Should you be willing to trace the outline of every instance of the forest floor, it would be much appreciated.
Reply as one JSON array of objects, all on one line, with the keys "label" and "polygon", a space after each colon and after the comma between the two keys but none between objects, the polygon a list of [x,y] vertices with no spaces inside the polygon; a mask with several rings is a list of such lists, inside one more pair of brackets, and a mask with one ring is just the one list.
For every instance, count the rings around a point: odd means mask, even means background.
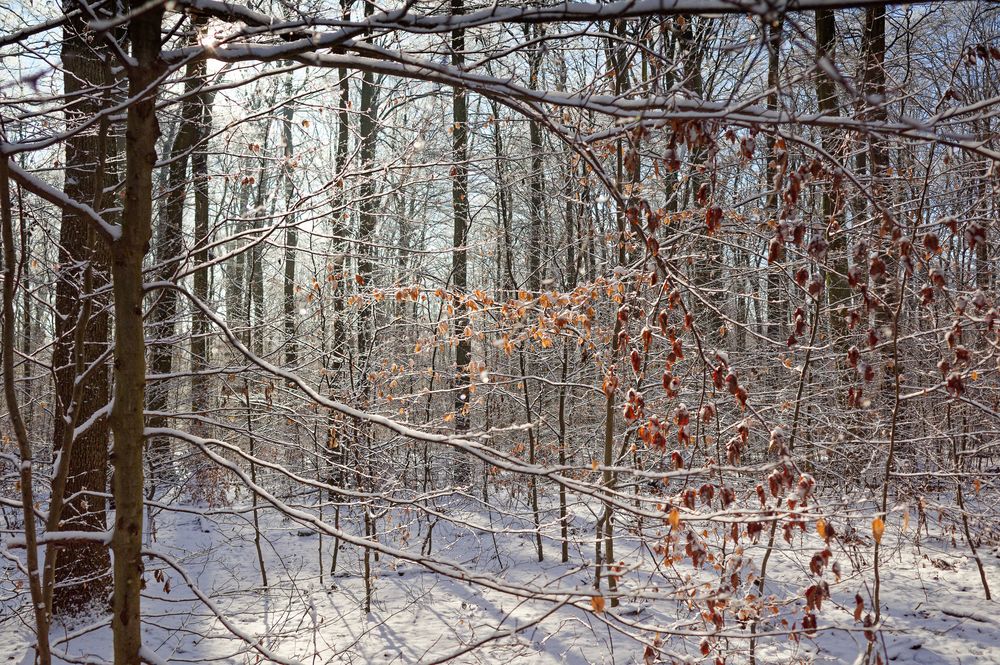
[{"label": "forest floor", "polygon": [[[173,513],[157,516],[154,548],[183,562],[191,578],[237,628],[290,661],[305,663],[430,663],[453,656],[456,663],[641,663],[644,646],[615,631],[606,620],[615,612],[627,623],[699,627],[679,619],[675,602],[628,602],[601,615],[584,608],[566,607],[538,622],[553,606],[545,601],[525,600],[434,574],[412,563],[399,564],[383,557],[372,565],[375,575],[371,614],[364,611],[365,588],[358,548],[343,546],[336,576],[329,575],[332,540],[271,512],[262,520],[262,549],[270,586],[263,592],[250,513],[209,515]],[[963,540],[933,526],[916,545],[912,529],[905,535],[889,528],[883,540],[882,593],[884,625],[876,644],[889,663],[960,664],[1000,663],[1000,613],[997,604],[985,600],[977,568]],[[513,583],[588,589],[592,580],[592,546],[571,545],[570,564],[559,563],[560,541],[545,541],[545,561],[539,564],[530,525],[509,516],[469,510],[457,503],[442,507],[453,519],[496,525],[497,538],[439,523],[433,534],[433,555]],[[164,662],[251,664],[267,661],[230,633],[175,572],[166,569],[164,582],[154,581],[149,562],[144,602],[145,645]],[[794,641],[783,636],[764,639],[757,645],[758,663],[854,663],[866,653],[867,641],[853,616],[856,593],[871,607],[871,545],[862,536],[850,551],[834,551],[842,572],[841,582],[831,583],[831,598],[822,606],[819,635]],[[823,544],[814,533],[796,534],[790,546],[782,540],[768,567],[768,591],[782,601],[800,605],[803,582],[809,583],[808,560]],[[53,628],[58,650],[71,655],[65,662],[98,662],[110,659],[111,637],[106,618],[96,615]],[[32,664],[23,594],[0,608],[0,663]],[[622,584],[654,583],[651,551],[623,534],[617,552],[627,561],[645,560]],[[697,652],[697,641],[665,640],[664,648],[690,662],[705,662]],[[1000,591],[1000,551],[985,545],[981,551],[990,582]],[[2,598],[12,598],[14,573],[6,560],[0,574]],[[585,542],[594,522],[579,511],[573,518],[578,540]],[[427,531],[412,523],[407,548],[418,553]],[[745,662],[747,642],[733,642],[728,647],[741,652],[726,662]],[[763,544],[746,548],[749,557],[759,562]],[[496,635],[536,621],[535,625],[502,638]],[[402,519],[393,528],[397,538],[405,531]],[[461,653],[482,640],[480,648]]]}]

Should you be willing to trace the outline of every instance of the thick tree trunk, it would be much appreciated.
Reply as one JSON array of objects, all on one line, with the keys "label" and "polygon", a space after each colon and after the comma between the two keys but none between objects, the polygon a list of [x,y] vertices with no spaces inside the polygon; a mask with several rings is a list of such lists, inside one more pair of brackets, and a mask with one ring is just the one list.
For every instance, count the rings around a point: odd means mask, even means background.
[{"label": "thick tree trunk", "polygon": [[[84,276],[90,265],[92,291],[107,285],[108,252],[103,243],[96,242],[88,220],[68,209],[62,211],[59,250],[60,275],[56,282],[53,358],[56,400],[52,449],[57,452],[69,444],[73,448],[63,461],[67,464],[64,497],[74,497],[63,509],[62,529],[104,532],[106,528],[106,505],[102,495],[107,489],[108,419],[99,419],[71,442],[74,423],[83,422],[108,404],[110,397],[108,369],[102,365],[89,372],[79,391],[79,404],[73,403],[74,388],[78,375],[75,351],[85,369],[107,352],[109,328],[108,300],[83,292]],[[93,118],[101,109],[101,87],[112,82],[95,44],[90,43],[84,19],[75,16],[66,22],[62,52],[64,91],[72,102],[66,113],[67,125],[72,126]],[[55,568],[57,587],[53,599],[55,611],[71,612],[105,596],[109,582],[110,556],[105,546],[95,543],[80,543],[72,556],[64,556]],[[106,122],[97,132],[76,132],[66,142],[64,194],[79,202],[99,205],[105,181],[102,174],[108,148]],[[92,300],[82,336],[75,335],[84,298]],[[74,349],[76,337],[82,341],[80,349]]]}]

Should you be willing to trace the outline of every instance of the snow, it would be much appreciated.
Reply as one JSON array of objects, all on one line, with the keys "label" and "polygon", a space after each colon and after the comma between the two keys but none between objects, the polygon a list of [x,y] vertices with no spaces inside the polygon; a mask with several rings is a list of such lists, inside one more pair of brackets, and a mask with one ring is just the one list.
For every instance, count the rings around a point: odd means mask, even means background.
[{"label": "snow", "polygon": [[[545,539],[545,562],[538,563],[532,534],[515,516],[476,508],[458,496],[437,507],[456,522],[437,521],[433,534],[433,556],[515,587],[547,589],[550,600],[532,600],[439,574],[418,563],[428,528],[400,511],[380,539],[412,554],[409,563],[383,554],[373,565],[375,579],[371,614],[364,611],[365,590],[361,549],[344,543],[334,577],[329,574],[333,541],[272,510],[261,511],[262,546],[270,587],[263,591],[247,507],[231,506],[233,512],[162,512],[156,519],[156,538],[148,552],[143,606],[145,651],[149,662],[300,663],[439,662],[453,657],[457,663],[642,663],[644,644],[616,630],[626,625],[667,627],[695,636],[703,624],[678,620],[676,600],[648,592],[600,615],[585,605],[551,601],[560,592],[590,590],[593,522],[582,509],[574,511],[570,564],[559,563],[559,540]],[[994,603],[985,601],[974,560],[952,528],[930,524],[931,535],[898,532],[898,519],[882,539],[883,623],[876,645],[888,663],[995,663],[1000,653],[1000,625]],[[868,644],[860,625],[853,620],[854,594],[861,593],[870,611],[872,548],[863,538],[833,547],[844,577],[836,583],[830,575],[831,596],[819,614],[820,634],[796,643],[783,634],[782,626],[762,622],[761,631],[779,633],[759,640],[757,662],[855,663],[864,655]],[[791,546],[783,542],[771,558],[765,593],[799,606],[810,555],[822,546],[817,535],[796,535]],[[58,650],[96,662],[111,661],[111,638],[107,617],[99,612],[53,628]],[[0,581],[6,605],[0,623],[0,650],[12,662],[30,662],[30,634],[25,627],[26,594],[11,596],[11,582],[18,574],[8,567]],[[617,552],[639,572],[648,572],[653,561],[634,538],[620,532]],[[662,646],[680,662],[705,662],[695,650],[673,637]],[[1000,580],[1000,550],[981,550],[990,580]],[[495,537],[456,525],[464,520],[510,530]],[[359,524],[361,515],[343,508],[341,525]],[[641,574],[622,578],[626,591],[649,579]],[[765,538],[747,549],[748,558],[759,562]],[[744,650],[732,662],[744,662],[746,641],[730,639],[730,644]],[[731,622],[723,633],[747,635]],[[162,570],[164,583],[154,580],[154,570]],[[549,536],[557,533],[556,523],[548,524]],[[638,636],[650,640],[653,634],[637,630]],[[698,573],[678,565],[677,573]]]}]

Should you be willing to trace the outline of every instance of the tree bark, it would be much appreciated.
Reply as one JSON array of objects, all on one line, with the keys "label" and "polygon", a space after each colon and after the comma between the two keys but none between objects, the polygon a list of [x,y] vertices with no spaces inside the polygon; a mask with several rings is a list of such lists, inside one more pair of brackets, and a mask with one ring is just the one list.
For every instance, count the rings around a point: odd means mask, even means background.
[{"label": "tree bark", "polygon": [[13,236],[12,208],[9,185],[8,159],[5,155],[0,161],[0,230],[2,234],[3,256],[3,288],[2,368],[5,400],[9,418],[18,446],[20,460],[19,469],[19,485],[24,521],[24,532],[30,596],[35,620],[36,640],[36,658],[39,665],[50,665],[51,661],[49,636],[50,614],[45,598],[45,592],[39,572],[37,525],[33,508],[35,504],[33,488],[33,453],[27,429],[21,413],[15,388],[14,343],[15,314],[14,310],[16,263]]},{"label": "tree bark", "polygon": [[[209,230],[209,203],[208,142],[212,125],[211,95],[201,95],[198,106],[198,134],[195,151],[192,156],[192,182],[194,197],[194,261],[196,266],[205,266],[208,260]],[[210,348],[208,335],[209,323],[205,314],[196,308],[192,308],[191,359],[192,365],[191,392],[192,412],[203,413],[208,405],[208,392],[207,377],[202,373],[209,365]],[[193,294],[199,301],[208,303],[210,299],[210,267],[202,267],[193,274]],[[196,431],[202,429],[201,424],[195,424]]]},{"label": "tree bark", "polygon": [[[453,224],[452,274],[453,289],[458,299],[453,333],[457,339],[454,386],[455,429],[459,434],[469,429],[469,364],[471,360],[471,338],[465,334],[470,320],[465,302],[468,280],[467,240],[469,229],[468,174],[468,103],[467,92],[462,88],[456,87],[453,94],[452,133],[453,163],[452,192]],[[465,36],[463,28],[452,31],[452,65],[458,68],[464,67]],[[456,467],[456,480],[463,483],[468,481],[471,471],[471,461],[464,454]],[[452,15],[464,14],[464,0],[451,0]]]},{"label": "tree bark", "polygon": [[[374,251],[372,243],[376,225],[376,190],[374,169],[377,135],[376,115],[377,113],[376,90],[373,73],[367,70],[363,72],[360,96],[361,107],[360,124],[360,157],[364,174],[360,189],[361,201],[360,206],[357,253],[359,257],[357,267],[360,289],[371,282],[375,266]],[[373,327],[374,311],[373,306],[363,305],[358,320],[357,348],[358,352],[358,364],[362,372],[361,379],[363,385],[367,387],[367,360],[374,333]],[[364,5],[365,17],[370,16],[375,9],[371,0],[365,0]]]},{"label": "tree bark", "polygon": [[155,5],[133,15],[128,28],[134,62],[128,69],[130,103],[127,115],[125,197],[121,236],[112,246],[112,268],[115,311],[115,395],[111,413],[111,425],[114,436],[113,460],[116,515],[112,539],[114,558],[114,586],[112,614],[115,665],[140,665],[142,650],[140,600],[143,566],[141,553],[143,524],[143,443],[145,382],[146,374],[143,314],[143,258],[148,249],[151,232],[152,206],[152,174],[156,159],[155,144],[159,134],[155,105],[158,78],[163,70],[160,54],[160,28],[164,10],[163,5]]},{"label": "tree bark", "polygon": [[[109,330],[108,300],[83,291],[84,276],[89,264],[93,291],[107,285],[108,249],[91,234],[90,221],[64,207],[61,220],[59,251],[60,276],[56,281],[53,358],[56,400],[52,450],[58,454],[71,440],[74,423],[83,422],[108,404],[110,398],[109,375],[105,366],[89,371],[78,392],[80,404],[72,403],[78,373],[74,358],[75,334],[83,299],[92,300],[79,352],[84,369],[94,363],[107,351]],[[106,505],[102,495],[107,491],[108,445],[109,434],[107,418],[100,418],[71,442],[72,448],[62,461],[67,465],[64,498],[74,497],[63,508],[62,527],[69,530],[100,531],[106,530]],[[112,83],[98,45],[91,43],[85,19],[76,15],[68,20],[64,28],[62,51],[64,92],[72,101],[66,112],[67,125],[72,126],[92,118],[101,110],[101,87]],[[64,557],[55,569],[57,586],[53,598],[55,611],[73,612],[105,595],[109,582],[110,556],[105,546],[95,543],[80,543],[72,556]],[[64,193],[73,200],[99,207],[106,181],[101,175],[108,151],[106,122],[97,132],[75,132],[66,141]]]},{"label": "tree bark", "polygon": [[[777,266],[768,266],[766,282],[767,316],[766,335],[773,340],[780,340],[783,332],[783,324],[787,318],[787,305],[781,295],[781,269]],[[779,91],[780,55],[783,27],[783,19],[779,18],[767,26],[768,68],[768,88],[767,107],[770,112],[777,111],[779,103]],[[766,215],[772,215],[772,220],[777,224],[778,208],[778,201],[776,177],[778,172],[776,142],[775,135],[768,133],[767,138],[767,160],[765,191],[769,192],[765,207]]]},{"label": "tree bark", "polygon": [[[529,121],[529,137],[531,153],[529,183],[529,216],[528,276],[527,281],[529,291],[537,294],[545,280],[546,270],[543,259],[544,248],[542,239],[545,232],[544,207],[544,164],[541,126],[537,118],[531,117]],[[536,44],[529,53],[529,87],[538,90],[543,51],[541,44]],[[533,34],[526,29],[526,36],[535,39],[543,38],[545,34],[543,26],[532,26]]]},{"label": "tree bark", "polygon": [[[830,307],[830,330],[834,347],[840,354],[847,351],[847,324],[841,308],[850,304],[851,292],[846,276],[848,271],[846,232],[841,223],[839,194],[835,189],[836,185],[832,182],[823,188],[821,199],[822,221],[826,226],[825,234],[829,244],[828,255],[831,270],[827,271],[826,282]],[[822,9],[815,12],[817,62],[825,58],[832,64],[835,58],[836,38],[836,22],[834,9]],[[816,90],[818,110],[825,115],[839,115],[839,111],[836,88],[833,80],[823,67],[818,66],[816,76]],[[837,138],[830,130],[823,131],[822,142],[825,151],[829,154],[837,154]]]},{"label": "tree bark", "polygon": [[[169,152],[171,161],[168,168],[166,197],[161,212],[156,248],[156,262],[162,266],[158,279],[171,280],[178,267],[174,262],[183,252],[183,219],[188,183],[188,168],[191,152],[199,137],[199,97],[195,91],[204,83],[205,60],[197,60],[188,64],[185,75],[185,98],[180,113],[180,122]],[[170,374],[173,368],[173,342],[178,316],[178,291],[165,289],[158,293],[151,314],[150,370],[154,375],[163,376]],[[172,476],[169,438],[155,437],[148,442],[149,470],[154,480],[167,479]],[[166,427],[167,419],[162,414],[167,410],[169,402],[169,381],[162,379],[150,384],[148,395],[148,408],[155,414],[150,417],[150,427]]]},{"label": "tree bark", "polygon": [[[283,296],[285,347],[285,365],[290,369],[295,369],[298,359],[298,352],[296,336],[296,315],[295,290],[297,231],[295,225],[295,217],[292,211],[295,187],[294,183],[292,162],[294,158],[292,125],[294,117],[294,108],[290,100],[284,106],[282,123],[284,146],[284,160],[283,173],[286,214],[285,221],[284,281]],[[290,96],[292,91],[291,78],[289,78],[286,90]]]}]

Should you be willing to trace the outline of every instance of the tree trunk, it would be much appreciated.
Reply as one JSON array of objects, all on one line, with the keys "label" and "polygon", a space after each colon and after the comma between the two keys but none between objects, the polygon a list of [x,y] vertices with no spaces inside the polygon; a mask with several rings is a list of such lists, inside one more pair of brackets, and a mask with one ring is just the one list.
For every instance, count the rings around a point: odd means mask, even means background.
[{"label": "tree trunk", "polygon": [[[544,165],[541,127],[537,118],[531,117],[529,121],[529,136],[531,156],[529,182],[529,215],[528,277],[527,282],[529,291],[535,293],[539,291],[544,280],[545,267],[542,259],[543,255],[544,213],[543,191],[544,192],[543,171]],[[529,56],[529,88],[539,89],[539,80],[543,51],[540,43],[531,49]],[[545,34],[543,26],[533,26],[534,34],[528,33],[526,27],[526,36],[535,39],[543,38]]]},{"label": "tree trunk", "polygon": [[[246,277],[247,271],[247,251],[242,251],[231,259],[226,269],[226,302],[227,322],[243,343],[246,344],[247,312],[246,313],[247,291]],[[241,236],[248,228],[245,218],[248,214],[251,186],[248,180],[244,179],[240,184],[239,201],[237,219],[231,228],[234,235]],[[240,239],[231,244],[232,249],[238,248],[245,240]]]},{"label": "tree trunk", "polygon": [[[109,320],[107,299],[83,292],[84,276],[90,264],[93,291],[107,284],[108,252],[103,243],[95,241],[90,221],[64,207],[61,221],[59,251],[60,276],[56,281],[53,358],[56,400],[52,449],[58,453],[69,443],[73,448],[63,461],[68,465],[63,498],[75,497],[64,505],[61,527],[69,530],[98,531],[106,530],[106,505],[102,495],[107,489],[108,420],[101,418],[71,442],[74,423],[84,422],[110,401],[108,368],[99,366],[89,373],[79,391],[80,404],[72,404],[77,371],[74,359],[74,340],[83,298],[91,299],[90,313],[82,335],[81,365],[89,368],[108,348]],[[62,51],[64,92],[74,100],[66,112],[67,125],[72,126],[94,117],[101,107],[99,88],[112,82],[96,47],[88,41],[86,20],[75,16],[65,24]],[[106,546],[95,543],[79,543],[72,556],[65,556],[55,569],[57,586],[53,599],[55,611],[72,612],[100,598],[108,591],[110,559]],[[97,165],[106,163],[108,141],[106,123],[97,133],[81,132],[72,134],[66,142],[65,194],[74,200],[100,208],[101,194],[106,183]]]},{"label": "tree trunk", "polygon": [[[192,156],[192,175],[194,199],[194,263],[199,266],[204,266],[208,260],[209,230],[209,212],[208,138],[211,133],[211,95],[202,95],[199,104],[198,134],[196,148]],[[209,324],[206,316],[200,309],[192,308],[191,357],[192,367],[191,390],[192,412],[203,413],[208,405],[207,377],[202,373],[208,367],[210,348],[208,341]],[[200,302],[208,302],[210,298],[209,283],[210,267],[201,267],[193,274],[193,294]],[[195,432],[202,428],[201,424],[195,424]]]},{"label": "tree trunk", "polygon": [[[197,60],[188,64],[185,73],[185,98],[180,113],[180,125],[171,145],[167,181],[167,191],[161,214],[156,247],[156,262],[163,267],[157,278],[164,280],[171,280],[179,267],[170,262],[183,254],[183,219],[188,183],[188,166],[190,154],[199,136],[199,96],[195,95],[198,87],[204,83],[205,60]],[[178,291],[166,289],[157,293],[151,314],[150,339],[150,369],[152,374],[162,376],[170,374],[173,368],[173,338],[175,333],[178,313]],[[153,480],[168,479],[172,476],[169,438],[155,437],[148,442],[149,468]],[[148,405],[149,411],[164,413],[169,405],[169,380],[162,379],[149,385]],[[167,426],[167,417],[153,414],[150,418],[150,427],[158,428]]]},{"label": "tree trunk", "polygon": [[24,534],[29,591],[35,621],[36,641],[36,662],[40,665],[50,665],[51,661],[49,637],[50,614],[40,573],[37,524],[33,508],[35,504],[33,488],[33,452],[26,425],[21,414],[15,387],[14,341],[15,314],[14,309],[17,263],[15,256],[11,202],[8,171],[9,165],[8,158],[4,155],[0,161],[0,230],[2,234],[3,256],[3,288],[2,367],[4,393],[10,426],[17,442],[20,461],[18,478],[24,524]]},{"label": "tree trunk", "polygon": [[[781,269],[777,266],[768,266],[766,280],[767,316],[766,335],[773,340],[781,340],[783,324],[787,318],[787,305],[781,296]],[[768,88],[767,107],[770,112],[777,112],[780,97],[778,92],[783,20],[777,19],[767,27],[768,33]],[[778,169],[785,167],[778,164],[775,135],[769,133],[767,140],[767,160],[765,191],[769,191],[765,208],[766,214],[771,215],[775,224],[777,223],[778,209],[777,179]]]},{"label": "tree trunk", "polygon": [[[465,334],[469,323],[468,311],[464,299],[467,290],[468,278],[467,241],[469,226],[468,180],[468,104],[467,93],[463,88],[455,87],[453,95],[453,130],[452,134],[453,160],[452,196],[453,218],[452,282],[454,292],[458,298],[453,333],[457,339],[455,362],[454,390],[455,426],[456,432],[463,433],[469,429],[469,373],[468,368],[471,358],[471,338]],[[465,37],[463,28],[452,31],[452,65],[458,69],[464,66]],[[456,466],[456,481],[462,483],[467,482],[471,474],[471,461],[463,454],[462,458]],[[452,15],[464,14],[463,0],[451,0]]]},{"label": "tree trunk", "polygon": [[[865,119],[872,121],[883,121],[888,117],[884,106],[886,81],[884,63],[886,47],[885,36],[885,4],[867,7],[865,14],[865,24],[862,44],[864,53],[862,91]],[[871,195],[876,202],[888,199],[884,187],[889,162],[887,149],[876,136],[869,140],[868,166]],[[886,272],[874,281],[874,290],[881,302],[876,311],[876,320],[881,325],[888,325],[891,318],[895,287],[890,276],[896,274],[894,267],[896,263],[889,251],[880,251],[881,257],[887,267]],[[884,235],[892,235],[892,229],[882,229]]]},{"label": "tree trunk", "polygon": [[[699,240],[695,250],[699,255],[695,260],[692,278],[695,286],[708,300],[707,306],[698,308],[705,312],[700,322],[701,337],[710,340],[719,340],[725,320],[723,313],[726,299],[720,292],[721,273],[719,266],[723,264],[724,257],[718,254],[725,247],[707,236]],[[684,85],[696,99],[703,99],[705,95],[705,83],[702,70],[706,47],[705,43],[711,20],[703,17],[690,17],[680,38],[684,55]],[[690,164],[687,199],[688,205],[699,209],[697,215],[704,218],[707,207],[715,204],[715,187],[714,176],[709,176],[710,168],[706,162],[711,159],[708,141],[712,139],[706,137],[697,143],[689,146]],[[699,197],[703,187],[707,187],[709,193],[703,205]]]},{"label": "tree trunk", "polygon": [[[250,251],[249,264],[247,268],[249,287],[247,294],[248,301],[245,308],[247,327],[247,336],[254,354],[261,357],[265,351],[264,320],[263,244],[256,241]],[[255,195],[254,216],[258,219],[264,219],[267,190],[269,185],[267,160],[261,157],[257,187]],[[261,150],[261,154],[267,154],[270,125],[266,124],[264,130],[264,142]]]},{"label": "tree trunk", "polygon": [[[367,70],[363,73],[360,95],[361,108],[360,125],[360,157],[364,174],[360,189],[361,196],[357,247],[359,287],[363,289],[370,283],[375,268],[374,249],[372,242],[376,225],[376,190],[374,168],[377,136],[376,115],[376,89],[373,74]],[[374,305],[364,304],[358,319],[357,349],[362,385],[367,386],[367,361],[373,335]],[[371,0],[364,0],[364,12],[366,17],[372,14],[374,8]]]},{"label": "tree trunk", "polygon": [[[822,189],[822,221],[826,226],[826,235],[829,245],[828,250],[829,264],[833,270],[827,271],[826,279],[830,309],[830,329],[835,350],[842,354],[847,352],[847,329],[846,320],[839,307],[850,305],[851,291],[846,277],[848,270],[846,232],[841,223],[839,194],[835,189],[836,185],[832,183]],[[836,27],[834,9],[820,9],[815,12],[816,27],[817,61],[824,58],[833,63],[836,44]],[[819,111],[825,115],[839,115],[837,96],[834,82],[822,67],[818,67],[816,75],[816,92]],[[837,137],[829,130],[823,132],[822,139],[824,150],[831,155],[837,153]]]},{"label": "tree trunk", "polygon": [[164,66],[160,58],[160,28],[164,10],[161,4],[134,14],[128,28],[134,62],[128,69],[130,103],[127,115],[125,196],[121,236],[112,246],[112,268],[115,311],[115,397],[110,419],[114,438],[113,462],[116,515],[112,539],[114,558],[114,584],[112,618],[115,665],[139,665],[142,651],[140,600],[143,566],[141,553],[143,524],[143,444],[145,381],[146,376],[143,304],[142,269],[151,234],[152,202],[152,173],[156,160],[155,144],[160,132],[155,112],[156,80]]},{"label": "tree trunk", "polygon": [[[297,231],[295,227],[295,217],[292,211],[295,187],[293,179],[292,161],[294,157],[292,125],[294,117],[294,108],[290,100],[283,108],[284,167],[283,168],[286,212],[285,221],[284,282],[283,296],[285,347],[285,365],[290,369],[295,369],[298,357],[296,334],[295,282],[296,262]],[[286,90],[291,96],[292,82],[290,74]]]}]

